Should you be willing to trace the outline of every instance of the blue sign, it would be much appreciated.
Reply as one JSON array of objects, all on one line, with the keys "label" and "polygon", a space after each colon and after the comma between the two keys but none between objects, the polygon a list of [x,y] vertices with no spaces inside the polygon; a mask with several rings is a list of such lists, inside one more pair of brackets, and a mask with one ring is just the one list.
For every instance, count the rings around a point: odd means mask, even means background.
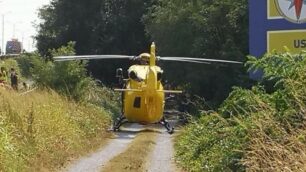
[{"label": "blue sign", "polygon": [[[302,15],[306,15],[306,0],[249,0],[249,53],[254,56],[259,57],[267,52],[267,33],[270,31],[284,31],[297,30],[297,31],[301,30],[306,29],[306,24]],[[275,14],[271,13],[279,13],[279,17],[275,17]],[[288,16],[285,11],[281,9],[284,9],[288,11]],[[292,21],[295,19],[296,17],[296,21]]]}]

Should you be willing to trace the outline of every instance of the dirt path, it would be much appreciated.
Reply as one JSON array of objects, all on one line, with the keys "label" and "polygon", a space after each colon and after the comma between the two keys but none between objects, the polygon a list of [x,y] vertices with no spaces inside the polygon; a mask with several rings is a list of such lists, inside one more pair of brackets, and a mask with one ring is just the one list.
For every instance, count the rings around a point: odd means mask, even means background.
[{"label": "dirt path", "polygon": [[[149,157],[147,164],[148,170],[146,171],[151,172],[177,172],[179,171],[175,164],[174,159],[174,154],[173,141],[174,135],[171,135],[166,132],[164,128],[160,128],[159,131],[161,132],[158,136],[156,141],[156,145],[153,151]],[[171,125],[175,126],[177,122],[172,120]],[[178,132],[177,128],[175,132]]]},{"label": "dirt path", "polygon": [[142,126],[133,124],[125,127],[122,131],[118,132],[116,137],[110,140],[108,144],[94,153],[82,158],[77,161],[73,162],[67,167],[61,171],[68,172],[95,172],[102,171],[103,167],[112,159],[116,156],[123,152],[127,149],[129,145],[140,131],[144,129],[150,129],[160,131],[155,142],[156,144],[153,149],[153,150],[149,155],[148,160],[146,164],[148,172],[177,172],[173,158],[174,154],[173,145],[173,135],[168,134],[165,129],[161,126],[156,125],[148,126]]},{"label": "dirt path", "polygon": [[156,145],[148,160],[148,172],[175,172],[177,171],[175,166],[173,157],[174,155],[173,145],[172,140],[172,136],[167,133],[164,132],[160,134],[159,135],[156,141]]},{"label": "dirt path", "polygon": [[122,152],[124,152],[127,147],[127,146],[135,137],[137,133],[133,132],[119,132],[115,138],[110,140],[108,144],[94,153],[86,157],[84,157],[72,163],[62,171],[67,172],[97,172],[101,171],[101,168],[111,159]]}]

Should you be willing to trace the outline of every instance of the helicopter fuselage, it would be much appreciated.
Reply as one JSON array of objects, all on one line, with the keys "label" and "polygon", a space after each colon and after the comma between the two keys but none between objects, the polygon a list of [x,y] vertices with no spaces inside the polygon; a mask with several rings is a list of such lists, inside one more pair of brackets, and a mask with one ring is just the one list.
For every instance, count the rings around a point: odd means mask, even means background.
[{"label": "helicopter fuselage", "polygon": [[124,93],[123,107],[123,111],[125,116],[129,122],[136,122],[145,124],[152,123],[156,123],[160,121],[163,117],[164,105],[165,104],[164,99],[164,93],[163,86],[161,82],[161,76],[162,72],[161,68],[157,66],[141,65],[134,65],[129,68],[128,72],[129,74],[129,78],[126,84],[126,90]]}]

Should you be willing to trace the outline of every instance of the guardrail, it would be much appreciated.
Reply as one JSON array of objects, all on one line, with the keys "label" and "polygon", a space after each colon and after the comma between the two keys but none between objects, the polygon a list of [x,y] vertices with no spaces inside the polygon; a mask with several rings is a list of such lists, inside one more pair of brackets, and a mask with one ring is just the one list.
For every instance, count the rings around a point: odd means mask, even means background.
[{"label": "guardrail", "polygon": [[21,55],[22,54],[7,54],[5,55],[0,55],[0,59],[4,59],[17,57]]}]

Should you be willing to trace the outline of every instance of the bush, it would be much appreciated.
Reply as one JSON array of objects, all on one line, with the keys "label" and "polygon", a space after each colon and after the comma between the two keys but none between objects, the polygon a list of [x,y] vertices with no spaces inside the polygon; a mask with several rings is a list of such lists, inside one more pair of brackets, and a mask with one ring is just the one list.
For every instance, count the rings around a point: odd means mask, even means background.
[{"label": "bush", "polygon": [[[262,69],[264,73],[263,79],[255,86],[250,90],[236,88],[224,102],[218,110],[216,114],[203,114],[199,121],[185,128],[183,133],[179,136],[176,145],[176,157],[179,163],[189,171],[281,171],[286,168],[289,171],[305,171],[305,159],[306,145],[305,138],[302,133],[306,132],[305,120],[306,102],[306,52],[300,52],[302,53],[293,55],[289,53],[275,53],[267,54],[259,59],[250,56],[247,65],[250,70]],[[264,89],[267,88],[266,82],[273,82],[273,88],[268,92]]]},{"label": "bush", "polygon": [[245,129],[240,126],[232,126],[224,119],[217,114],[211,114],[202,117],[199,121],[192,124],[185,128],[178,138],[178,142],[175,144],[176,152],[176,158],[179,164],[190,171],[239,171],[242,167],[238,164],[239,160],[242,156],[242,152],[237,150],[241,150],[244,146],[244,140],[240,138],[245,137]]},{"label": "bush", "polygon": [[33,64],[32,62],[37,59],[41,58],[37,52],[33,52],[35,53],[31,53],[21,54],[19,58],[16,59],[17,62],[20,69],[20,72],[22,76],[28,78],[32,78],[32,74],[30,70],[32,67],[33,69]]},{"label": "bush", "polygon": [[[19,58],[17,60],[21,70],[21,73],[27,77],[33,79],[38,86],[42,88],[50,88],[65,96],[66,96],[76,101],[89,103],[104,107],[107,110],[114,116],[119,115],[120,113],[120,95],[107,88],[102,85],[98,85],[91,77],[87,76],[87,69],[86,71],[87,61],[77,61],[55,62],[50,61],[43,58],[37,53],[32,54],[24,54]],[[64,46],[56,50],[50,50],[50,52],[53,56],[70,55],[75,55],[74,47],[74,43],[70,42],[67,46]]]},{"label": "bush", "polygon": [[[34,80],[39,86],[51,88],[61,93],[78,101],[82,99],[83,96],[85,96],[87,90],[89,89],[91,78],[86,76],[86,62],[79,61],[75,61],[59,62],[54,63],[50,61],[45,61],[41,58],[33,58],[32,61],[33,66],[30,70]],[[52,56],[67,55],[74,55],[74,43],[70,42],[66,47],[62,47],[56,50],[51,50]]]}]

